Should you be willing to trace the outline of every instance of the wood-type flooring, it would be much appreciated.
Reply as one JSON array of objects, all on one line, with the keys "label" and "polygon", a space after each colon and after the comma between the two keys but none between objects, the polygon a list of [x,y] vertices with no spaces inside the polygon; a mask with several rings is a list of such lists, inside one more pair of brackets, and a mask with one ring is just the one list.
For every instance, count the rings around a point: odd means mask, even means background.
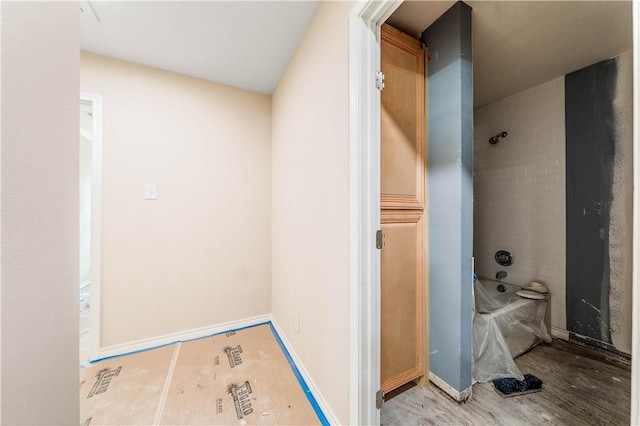
[{"label": "wood-type flooring", "polygon": [[473,386],[472,400],[459,404],[431,383],[427,388],[410,387],[385,402],[381,414],[381,425],[541,425],[628,425],[630,420],[630,366],[622,362],[616,362],[595,351],[560,340],[554,339],[553,343],[538,346],[515,360],[521,372],[534,374],[544,382],[542,392],[507,398],[502,398],[491,385],[478,383]]}]

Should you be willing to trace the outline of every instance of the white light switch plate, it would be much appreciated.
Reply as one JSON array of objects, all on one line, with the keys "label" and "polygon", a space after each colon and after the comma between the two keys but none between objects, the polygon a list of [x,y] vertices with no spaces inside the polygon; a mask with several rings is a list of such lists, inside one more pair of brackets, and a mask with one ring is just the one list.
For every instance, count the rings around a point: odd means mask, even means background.
[{"label": "white light switch plate", "polygon": [[158,197],[158,193],[157,184],[145,184],[144,187],[144,199],[147,200],[156,200]]}]

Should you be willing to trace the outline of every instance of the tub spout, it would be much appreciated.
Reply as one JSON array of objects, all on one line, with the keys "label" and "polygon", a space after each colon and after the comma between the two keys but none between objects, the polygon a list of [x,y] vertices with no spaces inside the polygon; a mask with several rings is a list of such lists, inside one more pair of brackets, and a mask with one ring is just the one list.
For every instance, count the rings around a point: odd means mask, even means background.
[{"label": "tub spout", "polygon": [[504,278],[508,275],[506,271],[498,271],[495,276],[496,278],[496,279],[500,280]]}]

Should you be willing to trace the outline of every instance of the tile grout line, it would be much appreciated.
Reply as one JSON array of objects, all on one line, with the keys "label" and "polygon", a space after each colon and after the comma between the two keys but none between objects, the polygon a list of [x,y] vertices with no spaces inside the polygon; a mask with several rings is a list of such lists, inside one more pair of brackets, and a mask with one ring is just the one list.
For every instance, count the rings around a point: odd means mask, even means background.
[{"label": "tile grout line", "polygon": [[171,383],[173,374],[177,361],[181,345],[181,342],[177,342],[171,362],[160,398],[157,410],[154,418],[153,425],[159,425],[166,401],[169,390]]}]

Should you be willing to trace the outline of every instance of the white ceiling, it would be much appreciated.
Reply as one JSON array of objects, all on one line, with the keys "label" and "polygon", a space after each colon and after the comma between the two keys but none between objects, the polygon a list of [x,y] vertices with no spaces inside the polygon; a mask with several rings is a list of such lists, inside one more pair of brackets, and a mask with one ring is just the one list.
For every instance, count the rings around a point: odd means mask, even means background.
[{"label": "white ceiling", "polygon": [[[81,19],[81,46],[83,50],[267,94],[273,92],[319,5],[320,1],[162,1],[91,1],[98,23],[84,12]],[[469,0],[467,4],[473,8],[474,103],[477,107],[618,54],[632,47],[631,1],[503,1]],[[387,22],[416,37],[452,5],[454,1],[428,1],[406,0]]]},{"label": "white ceiling", "polygon": [[[474,88],[474,106],[478,107],[605,59],[612,57],[632,48],[632,34],[631,1],[501,1],[471,0],[465,2],[472,7]],[[452,5],[455,1],[405,1],[387,22],[409,34],[417,37]]]},{"label": "white ceiling", "polygon": [[99,21],[93,20],[90,13],[81,13],[81,48],[86,51],[137,63],[266,94],[273,93],[284,71],[318,8],[320,1],[197,1],[193,2],[173,1],[154,2],[106,1],[91,1],[90,5]]}]

